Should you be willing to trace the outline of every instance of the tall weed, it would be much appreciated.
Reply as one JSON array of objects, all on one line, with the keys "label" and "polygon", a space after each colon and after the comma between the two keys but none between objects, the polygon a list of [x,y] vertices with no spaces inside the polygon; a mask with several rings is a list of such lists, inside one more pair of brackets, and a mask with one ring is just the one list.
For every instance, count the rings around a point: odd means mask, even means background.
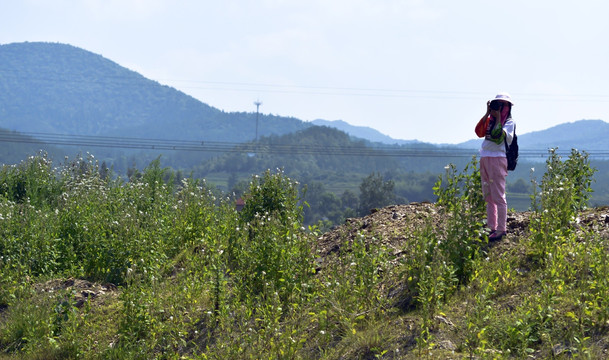
[{"label": "tall weed", "polygon": [[261,177],[255,175],[245,196],[245,205],[239,215],[239,227],[247,236],[236,236],[230,248],[233,263],[233,275],[240,279],[236,283],[243,287],[243,294],[262,294],[270,282],[272,288],[278,291],[282,300],[287,301],[295,289],[301,288],[302,284],[307,282],[314,272],[314,247],[313,238],[305,233],[301,225],[302,215],[302,207],[298,191],[298,184],[284,175],[279,169],[275,174],[268,171]]},{"label": "tall weed", "polygon": [[32,156],[16,165],[4,165],[0,170],[0,195],[5,199],[17,203],[29,202],[33,206],[40,208],[47,207],[54,208],[62,186],[62,179],[58,177],[51,160],[46,153],[42,153],[37,156]]},{"label": "tall weed", "polygon": [[590,198],[592,178],[595,171],[591,166],[587,154],[573,149],[568,159],[564,161],[556,152],[556,149],[550,149],[548,158],[546,162],[546,170],[540,183],[532,179],[534,193],[532,197],[533,213],[530,224],[533,255],[543,263],[546,259],[547,255],[552,253],[562,237],[569,237],[577,217],[578,211],[585,209]]},{"label": "tall weed", "polygon": [[483,243],[484,225],[482,221],[485,205],[482,195],[480,174],[477,160],[474,156],[461,173],[457,173],[455,166],[451,164],[446,167],[446,173],[444,177],[439,177],[433,189],[438,198],[437,203],[442,207],[445,218],[445,225],[439,241],[439,247],[445,255],[446,259],[454,268],[455,275],[461,284],[467,283],[474,271],[473,265],[475,258],[479,254],[480,247]]}]

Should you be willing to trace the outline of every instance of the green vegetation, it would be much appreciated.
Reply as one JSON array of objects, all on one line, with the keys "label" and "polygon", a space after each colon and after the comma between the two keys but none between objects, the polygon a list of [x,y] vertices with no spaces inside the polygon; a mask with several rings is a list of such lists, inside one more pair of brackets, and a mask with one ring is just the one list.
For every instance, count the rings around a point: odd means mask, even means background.
[{"label": "green vegetation", "polygon": [[[262,150],[256,153],[231,152],[205,162],[193,169],[192,176],[196,178],[204,178],[221,189],[239,197],[245,190],[249,174],[260,174],[269,169],[280,169],[289,177],[298,180],[303,199],[307,204],[304,208],[304,225],[318,225],[323,230],[342,223],[346,218],[367,214],[373,208],[393,204],[401,204],[417,201],[431,201],[435,198],[432,188],[437,176],[430,173],[417,173],[405,170],[398,158],[383,156],[383,150],[371,148],[363,141],[354,141],[345,133],[335,129],[324,127],[311,127],[296,133],[279,136],[262,137],[257,144],[247,144],[242,146],[255,146]],[[436,159],[435,163],[439,169],[444,166],[443,159]],[[269,151],[269,146],[275,146],[276,152]]]},{"label": "green vegetation", "polygon": [[299,184],[278,170],[253,177],[243,195],[247,205],[237,213],[232,201],[202,181],[180,180],[157,160],[125,181],[115,178],[92,157],[78,158],[56,166],[45,156],[32,157],[14,166],[3,166],[0,175],[0,359],[261,359],[359,359],[363,358],[436,359],[460,357],[494,359],[602,357],[609,339],[606,326],[609,316],[609,237],[594,224],[582,222],[594,172],[585,154],[574,151],[566,161],[551,152],[542,179],[534,182],[529,227],[519,238],[512,235],[499,245],[488,244],[482,219],[483,205],[479,189],[479,175],[475,157],[460,174],[452,164],[434,185],[436,217],[419,219],[428,225],[412,229],[408,223],[397,223],[391,231],[401,242],[389,246],[381,234],[387,230],[372,224],[366,231],[344,224],[355,236],[337,235],[333,249],[326,248],[316,227],[303,228],[303,204]]},{"label": "green vegetation", "polygon": [[381,175],[377,173],[378,174],[372,174],[362,180],[360,188],[359,215],[363,216],[367,214],[370,209],[387,206],[387,205],[396,204],[394,192],[395,183],[391,180],[385,181]]}]

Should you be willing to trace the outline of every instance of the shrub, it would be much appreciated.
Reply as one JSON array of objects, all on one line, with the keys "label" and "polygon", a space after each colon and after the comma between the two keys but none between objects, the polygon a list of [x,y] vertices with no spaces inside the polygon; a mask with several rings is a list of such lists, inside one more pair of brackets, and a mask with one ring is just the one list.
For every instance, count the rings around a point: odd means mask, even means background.
[{"label": "shrub", "polygon": [[533,212],[531,220],[531,236],[534,255],[543,261],[548,253],[555,245],[558,239],[571,233],[572,225],[576,219],[577,212],[585,208],[590,197],[592,178],[595,171],[590,165],[587,154],[573,149],[568,159],[564,162],[554,149],[550,149],[548,158],[546,162],[546,169],[540,184],[532,180],[534,192],[531,197]]},{"label": "shrub", "polygon": [[288,298],[292,291],[297,288],[311,276],[313,265],[313,244],[310,236],[305,233],[301,225],[302,215],[302,206],[299,202],[298,184],[287,177],[280,171],[274,174],[268,171],[261,177],[254,176],[245,197],[245,205],[240,214],[240,229],[246,236],[240,236],[235,239],[236,243],[231,246],[234,258],[233,268],[245,294],[259,294],[269,287],[278,291],[284,301]]},{"label": "shrub", "polygon": [[481,180],[477,160],[474,156],[471,162],[467,165],[462,173],[458,173],[452,163],[446,167],[446,176],[439,178],[434,187],[434,192],[438,197],[437,203],[442,207],[442,211],[446,216],[446,224],[442,236],[439,240],[439,248],[444,254],[447,260],[454,268],[455,275],[461,284],[466,283],[473,274],[473,262],[483,242],[484,225],[482,219],[485,212],[485,205],[481,191]]}]

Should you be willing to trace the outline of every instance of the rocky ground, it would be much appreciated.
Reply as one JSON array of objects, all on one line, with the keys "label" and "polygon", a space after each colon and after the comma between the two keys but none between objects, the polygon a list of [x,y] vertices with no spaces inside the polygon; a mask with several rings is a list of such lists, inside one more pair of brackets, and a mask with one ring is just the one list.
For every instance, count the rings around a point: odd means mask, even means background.
[{"label": "rocky ground", "polygon": [[[436,228],[440,228],[443,222],[442,215],[437,205],[432,203],[423,202],[404,205],[395,205],[372,210],[370,215],[360,218],[350,218],[342,225],[324,234],[319,240],[319,252],[323,258],[339,250],[348,239],[352,239],[358,234],[362,234],[370,241],[374,239],[383,243],[394,256],[400,257],[403,245],[417,230],[421,230],[429,223]],[[510,242],[515,240],[528,233],[530,212],[509,212],[507,225],[508,235],[499,246],[509,246]]]},{"label": "rocky ground", "polygon": [[115,297],[117,288],[114,284],[102,284],[91,282],[86,280],[69,278],[70,279],[55,279],[40,283],[34,285],[34,289],[40,293],[45,293],[51,296],[62,293],[73,295],[73,304],[78,308],[82,307],[86,301],[90,301],[91,304],[98,303],[106,300],[111,297]]},{"label": "rocky ground", "polygon": [[[358,234],[362,233],[368,238],[375,238],[394,251],[394,256],[399,254],[401,246],[408,236],[431,222],[432,226],[440,227],[442,222],[442,216],[437,205],[432,203],[424,202],[404,205],[395,205],[373,210],[369,215],[359,218],[349,218],[345,223],[322,235],[319,240],[320,254],[326,256],[339,250],[345,240],[354,238]],[[585,228],[601,233],[604,237],[609,237],[609,207],[594,208],[583,211],[575,221],[581,230]],[[507,227],[508,236],[502,240],[504,244],[496,244],[503,246],[508,246],[529,233],[529,224],[532,212],[508,212]]]}]

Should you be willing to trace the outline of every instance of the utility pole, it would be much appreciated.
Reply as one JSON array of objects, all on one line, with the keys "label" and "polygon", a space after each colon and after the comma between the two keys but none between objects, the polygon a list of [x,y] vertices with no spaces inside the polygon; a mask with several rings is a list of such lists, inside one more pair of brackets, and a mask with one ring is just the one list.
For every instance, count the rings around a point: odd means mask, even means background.
[{"label": "utility pole", "polygon": [[259,141],[258,140],[258,128],[259,110],[259,106],[263,103],[258,100],[253,103],[255,104],[257,109],[256,112],[256,129],[255,142]]}]

